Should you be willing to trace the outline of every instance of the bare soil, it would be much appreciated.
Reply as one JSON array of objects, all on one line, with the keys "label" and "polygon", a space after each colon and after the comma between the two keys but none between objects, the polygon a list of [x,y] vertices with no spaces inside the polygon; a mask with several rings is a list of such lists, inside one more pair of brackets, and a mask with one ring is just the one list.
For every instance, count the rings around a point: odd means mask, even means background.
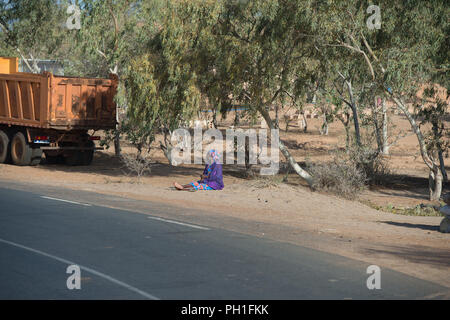
[{"label": "bare soil", "polygon": [[[435,216],[406,216],[375,210],[360,202],[369,200],[374,204],[411,207],[423,203],[428,203],[428,172],[418,153],[416,136],[410,135],[400,140],[391,150],[391,154],[387,159],[393,172],[391,182],[382,187],[371,188],[363,193],[361,197],[352,201],[339,198],[325,193],[313,192],[294,174],[289,174],[287,182],[280,182],[282,175],[269,179],[258,177],[248,179],[244,177],[242,167],[235,165],[224,165],[224,191],[183,192],[174,190],[172,184],[175,180],[183,184],[198,179],[203,169],[202,165],[190,165],[170,166],[160,151],[155,148],[151,153],[154,161],[151,172],[139,180],[130,175],[119,159],[114,157],[114,149],[96,152],[92,166],[71,167],[63,165],[51,165],[43,163],[35,167],[19,167],[11,165],[0,165],[0,179],[4,184],[8,181],[26,182],[86,190],[136,199],[153,201],[197,209],[211,221],[224,221],[228,218],[236,218],[249,223],[244,226],[223,222],[221,226],[225,228],[303,245],[391,268],[450,288],[450,234],[439,233],[439,225],[443,217]],[[281,129],[281,137],[288,145],[294,157],[301,163],[307,160],[313,162],[326,161],[331,158],[330,151],[345,147],[345,133],[339,120],[331,124],[328,137],[319,134],[320,119],[309,119],[309,132],[303,133],[298,127],[292,126],[287,134]],[[396,127],[390,129],[397,134],[410,131],[408,121],[400,116],[390,116]],[[132,153],[133,149],[126,145],[122,151]],[[315,237],[306,237],[308,233]],[[445,191],[450,191],[447,185]]]}]

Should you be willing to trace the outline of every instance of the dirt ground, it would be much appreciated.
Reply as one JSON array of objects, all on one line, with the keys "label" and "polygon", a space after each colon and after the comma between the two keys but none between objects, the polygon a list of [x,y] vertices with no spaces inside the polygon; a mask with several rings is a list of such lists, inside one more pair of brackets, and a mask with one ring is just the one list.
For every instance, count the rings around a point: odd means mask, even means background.
[{"label": "dirt ground", "polygon": [[[211,218],[237,218],[254,225],[280,226],[280,228],[256,228],[228,225],[229,229],[261,236],[265,234],[274,239],[296,243],[391,268],[450,288],[450,234],[443,234],[438,231],[442,216],[410,216],[394,214],[373,209],[360,201],[369,200],[377,205],[410,206],[428,202],[427,197],[428,172],[417,151],[417,141],[415,135],[409,135],[399,141],[391,150],[391,154],[387,159],[393,173],[392,184],[366,190],[358,200],[346,200],[327,194],[310,191],[296,175],[290,174],[286,183],[281,183],[280,179],[244,178],[241,167],[234,165],[224,165],[224,190],[205,192],[178,192],[171,187],[174,181],[185,183],[198,179],[204,166],[197,165],[170,166],[159,150],[153,151],[152,158],[155,162],[150,172],[139,180],[128,174],[122,162],[114,156],[114,149],[97,152],[91,166],[70,167],[63,165],[50,165],[43,163],[35,167],[19,167],[11,165],[0,165],[0,180],[33,183],[87,190],[135,199],[154,201],[181,207],[198,208],[202,214]],[[298,127],[292,126],[287,134],[281,129],[281,139],[286,142],[297,161],[301,163],[307,160],[312,162],[325,161],[331,157],[329,153],[333,148],[346,146],[343,126],[338,121],[331,124],[328,136],[319,135],[320,119],[308,119],[309,132],[303,134]],[[392,116],[396,127],[391,129],[397,134],[410,131],[408,122],[404,117]],[[305,241],[307,232],[316,236]],[[132,147],[124,147],[123,152],[132,152]],[[291,232],[282,232],[283,228],[290,228]],[[321,243],[320,236],[328,241]],[[446,185],[446,192],[450,191]]]}]

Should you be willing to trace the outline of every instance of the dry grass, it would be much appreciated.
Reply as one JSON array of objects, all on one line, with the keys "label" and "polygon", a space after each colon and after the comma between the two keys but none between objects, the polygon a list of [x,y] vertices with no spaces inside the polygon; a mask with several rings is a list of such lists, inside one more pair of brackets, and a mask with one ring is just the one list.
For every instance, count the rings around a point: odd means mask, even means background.
[{"label": "dry grass", "polygon": [[367,180],[365,173],[353,162],[348,159],[336,156],[331,162],[315,164],[308,163],[308,170],[313,178],[313,188],[319,191],[324,191],[349,199],[353,199],[361,193],[365,188]]},{"label": "dry grass", "polygon": [[348,156],[348,160],[355,164],[357,168],[361,170],[364,174],[366,178],[366,183],[372,185],[383,185],[387,183],[390,176],[391,171],[386,160],[378,151],[366,146],[358,147],[355,146],[349,150]]},{"label": "dry grass", "polygon": [[413,207],[405,207],[395,206],[392,204],[388,204],[384,206],[376,205],[370,201],[366,200],[360,202],[374,209],[385,212],[402,215],[415,216],[444,216],[436,207],[423,205],[417,205]]},{"label": "dry grass", "polygon": [[279,186],[279,185],[283,183],[283,176],[276,175],[272,176],[262,176],[258,175],[248,184],[252,187],[259,189],[271,188],[275,188]]},{"label": "dry grass", "polygon": [[141,178],[146,174],[151,172],[151,168],[152,162],[149,155],[143,156],[139,154],[122,154],[120,157],[122,162],[130,174],[136,175],[137,182],[141,183]]}]

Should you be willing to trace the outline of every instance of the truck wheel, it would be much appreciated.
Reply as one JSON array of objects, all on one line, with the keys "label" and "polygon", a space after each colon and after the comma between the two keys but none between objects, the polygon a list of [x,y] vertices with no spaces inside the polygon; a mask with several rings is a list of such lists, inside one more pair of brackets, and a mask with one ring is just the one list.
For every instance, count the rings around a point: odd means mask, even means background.
[{"label": "truck wheel", "polygon": [[70,166],[74,166],[82,164],[81,163],[81,152],[79,151],[72,151],[74,152],[67,153],[65,157],[65,163]]},{"label": "truck wheel", "polygon": [[92,164],[94,153],[94,151],[92,150],[87,150],[89,151],[82,152],[81,155],[81,165],[87,166]]},{"label": "truck wheel", "polygon": [[23,166],[30,165],[32,156],[32,149],[27,142],[23,133],[18,131],[14,136],[11,142],[11,154],[12,160],[15,165]]},{"label": "truck wheel", "polygon": [[10,140],[7,134],[2,130],[0,130],[0,163],[8,163],[10,159]]},{"label": "truck wheel", "polygon": [[32,154],[31,161],[30,165],[33,166],[40,164],[42,157],[43,151],[39,148],[33,148],[32,150]]},{"label": "truck wheel", "polygon": [[[81,165],[83,165],[87,166],[91,164],[93,160],[94,152],[94,150],[86,150],[82,152],[81,153]],[[86,146],[87,147],[95,148],[94,142],[90,141],[89,141]]]},{"label": "truck wheel", "polygon": [[47,164],[56,164],[63,163],[64,158],[60,155],[54,156],[48,155],[48,153],[45,153],[45,157]]}]

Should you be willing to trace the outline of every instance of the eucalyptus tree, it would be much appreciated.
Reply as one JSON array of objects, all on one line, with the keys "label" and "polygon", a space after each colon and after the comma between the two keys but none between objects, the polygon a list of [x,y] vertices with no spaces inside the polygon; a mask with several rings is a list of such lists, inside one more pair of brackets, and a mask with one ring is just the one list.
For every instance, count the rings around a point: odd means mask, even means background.
[{"label": "eucalyptus tree", "polygon": [[[198,4],[211,13],[200,22],[210,28],[203,28],[199,41],[208,44],[211,53],[208,68],[220,70],[225,77],[217,79],[218,83],[225,83],[233,96],[249,107],[249,114],[261,114],[270,129],[275,129],[276,125],[269,113],[269,108],[277,103],[282,103],[285,97],[294,98],[305,95],[308,83],[314,82],[313,76],[314,72],[307,62],[314,51],[312,45],[311,36],[313,29],[314,13],[309,1],[222,1],[214,3]],[[312,181],[311,175],[300,166],[291,155],[284,143],[280,140],[279,145],[280,150],[294,170],[311,185]]]},{"label": "eucalyptus tree", "polygon": [[72,75],[83,76],[107,77],[110,73],[118,75],[119,81],[119,89],[116,98],[118,119],[118,127],[107,135],[114,140],[116,155],[120,155],[120,133],[127,131],[131,137],[137,135],[128,131],[134,128],[127,125],[122,126],[126,112],[126,108],[128,104],[126,90],[124,86],[123,76],[129,66],[132,59],[142,54],[145,44],[153,35],[158,30],[159,8],[162,1],[156,0],[147,1],[133,0],[108,0],[104,1],[92,0],[76,1],[80,11],[80,28],[68,31],[71,33],[70,45],[74,59],[70,59],[70,64],[67,68]]},{"label": "eucalyptus tree", "polygon": [[[37,59],[47,59],[57,57],[63,48],[64,39],[67,36],[64,24],[66,15],[67,3],[55,0],[28,1],[16,0],[4,0],[0,2],[0,36],[2,43],[0,46],[1,54],[6,55],[18,56],[22,58],[24,63],[28,65],[29,69],[35,72],[40,72],[36,62]],[[31,60],[31,65],[27,61]]]},{"label": "eucalyptus tree", "polygon": [[[231,106],[230,99],[249,106],[248,114],[252,115],[261,114],[271,129],[275,126],[267,109],[287,93],[296,96],[303,94],[304,84],[310,75],[304,58],[312,50],[307,44],[311,16],[310,7],[296,1],[273,1],[168,1],[165,5],[165,13],[160,32],[155,35],[147,49],[149,62],[147,70],[139,70],[139,64],[129,71],[130,87],[131,111],[137,121],[150,121],[155,128],[155,121],[160,121],[158,125],[173,126],[180,121],[179,117],[199,110],[200,96],[206,96],[211,102],[223,106],[225,110]],[[311,176],[297,164],[284,144],[280,141],[280,149],[298,174],[311,183]],[[155,90],[144,90],[140,84],[145,82]],[[139,103],[146,100],[152,103]]]},{"label": "eucalyptus tree", "polygon": [[[420,110],[426,107],[423,100],[417,96],[418,89],[424,85],[432,86],[436,83],[448,88],[449,76],[448,41],[450,8],[445,0],[439,0],[431,2],[419,1],[379,1],[378,6],[381,24],[374,28],[367,14],[368,1],[356,1],[339,2],[329,1],[320,9],[327,15],[333,18],[333,27],[324,25],[319,37],[323,47],[331,47],[337,50],[343,50],[348,54],[353,53],[360,62],[365,65],[366,80],[375,84],[377,90],[382,92],[387,98],[392,100],[407,118],[418,140],[419,148],[423,161],[430,170],[429,177],[430,200],[439,200],[442,188],[442,174],[439,161],[437,146],[442,144],[427,145],[423,130],[417,122],[417,114],[411,113],[408,108],[408,103],[416,106],[416,110]],[[435,96],[427,101],[435,106],[430,112],[439,112],[440,99]]]},{"label": "eucalyptus tree", "polygon": [[130,125],[139,132],[140,139],[144,139],[147,145],[154,141],[156,133],[162,129],[165,144],[161,146],[167,157],[170,161],[170,142],[167,138],[173,130],[180,126],[200,110],[202,96],[199,87],[195,66],[198,54],[193,50],[193,41],[196,36],[199,11],[194,10],[195,6],[188,4],[180,12],[178,5],[169,1],[161,9],[164,15],[157,33],[147,39],[144,43],[145,48],[144,53],[133,58],[124,76],[129,106],[127,114]]}]

